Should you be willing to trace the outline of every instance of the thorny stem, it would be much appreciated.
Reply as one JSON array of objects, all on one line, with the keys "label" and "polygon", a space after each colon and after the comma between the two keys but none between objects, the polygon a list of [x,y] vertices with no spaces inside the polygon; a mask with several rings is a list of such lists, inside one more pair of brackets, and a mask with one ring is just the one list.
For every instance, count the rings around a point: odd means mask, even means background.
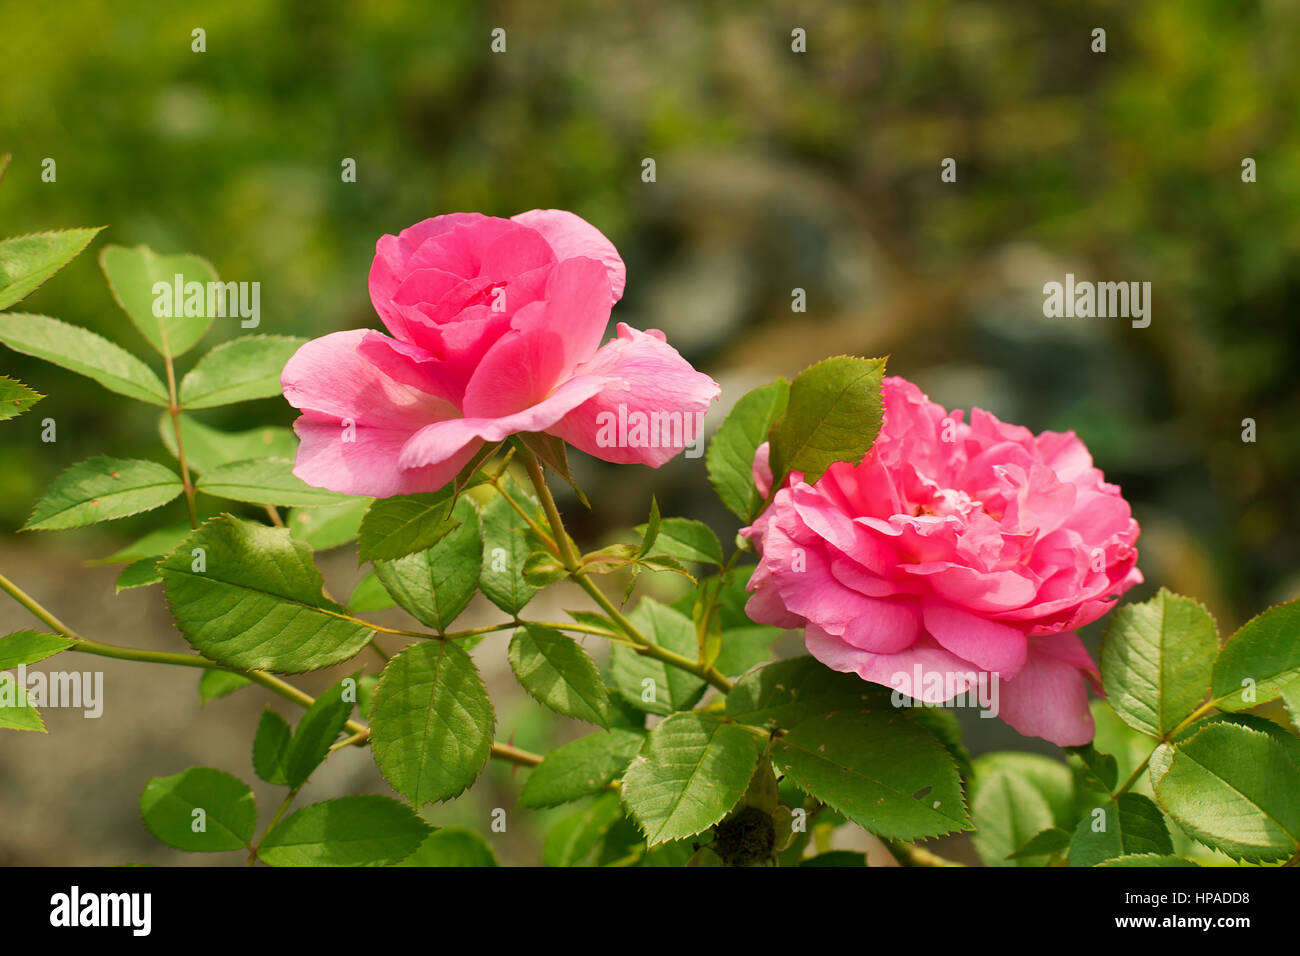
[{"label": "thorny stem", "polygon": [[[265,672],[256,670],[242,670],[214,662],[199,655],[162,652],[107,644],[80,637],[69,650],[114,659],[227,671],[238,674],[292,702],[306,708],[315,703],[315,699],[286,681]],[[356,733],[366,730],[365,725],[349,720],[345,725],[349,731]]]},{"label": "thorny stem", "polygon": [[[90,640],[73,630],[5,576],[0,573],[0,587],[36,617],[56,632],[75,644],[68,650],[121,660],[163,664],[236,673],[290,701],[307,709],[315,703],[314,698],[278,677],[256,670],[242,670],[212,661],[199,655],[156,651],[118,646]],[[507,744],[493,743],[491,756],[523,766],[534,766],[542,761],[543,757]],[[330,749],[337,750],[344,746],[363,745],[369,741],[370,728],[350,719],[344,726],[352,735]]]},{"label": "thorny stem", "polygon": [[655,645],[622,613],[587,575],[572,547],[553,497],[546,483],[541,464],[530,450],[521,447],[520,456],[541,503],[557,547],[557,556],[570,576],[630,638],[639,653],[701,677],[724,693],[729,692],[733,686],[732,682],[713,667],[706,667],[699,663]]},{"label": "thorny stem", "polygon": [[558,558],[559,552],[555,542],[549,533],[538,524],[506,491],[498,476],[488,479],[496,491],[519,516],[528,524],[530,528]]},{"label": "thorny stem", "polygon": [[[703,626],[707,627],[722,589],[725,585],[727,576],[732,570],[741,553],[740,549],[735,549],[722,567],[718,576],[716,587],[707,592],[704,609],[700,619],[704,624]],[[700,665],[705,663],[702,644]]]},{"label": "thorny stem", "polygon": [[1112,795],[1111,800],[1116,800],[1136,784],[1147,767],[1151,758],[1154,754],[1154,747],[1135,769],[1129,777]]},{"label": "thorny stem", "polygon": [[539,755],[517,748],[513,744],[493,742],[491,756],[513,763],[519,766],[531,767],[541,763],[543,758]]},{"label": "thorny stem", "polygon": [[253,866],[257,860],[257,855],[262,843],[266,837],[275,827],[286,812],[298,794],[300,788],[294,788],[289,791],[264,831],[261,838],[251,847],[247,861],[245,865],[249,867]]}]

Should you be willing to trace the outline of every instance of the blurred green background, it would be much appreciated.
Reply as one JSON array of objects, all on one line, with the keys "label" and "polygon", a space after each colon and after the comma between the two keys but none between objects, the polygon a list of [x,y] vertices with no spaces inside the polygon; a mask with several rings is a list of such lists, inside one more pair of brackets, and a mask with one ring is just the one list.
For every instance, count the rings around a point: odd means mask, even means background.
[{"label": "blurred green background", "polygon": [[[147,346],[114,303],[94,260],[106,242],[205,255],[225,279],[262,283],[262,331],[307,335],[376,324],[365,282],[376,238],[430,215],[469,209],[504,216],[539,206],[573,209],[610,235],[628,263],[628,288],[614,318],[656,329],[725,387],[719,415],[749,388],[835,353],[890,354],[889,366],[949,407],[977,405],[1034,429],[1075,429],[1135,507],[1146,583],[1133,599],[1164,585],[1206,601],[1225,630],[1300,590],[1300,391],[1295,370],[1300,354],[1300,5],[1288,0],[1101,2],[911,0],[907,3],[654,2],[268,2],[0,2],[0,150],[14,157],[0,191],[0,235],[108,223],[89,251],[19,307],[87,326],[146,356]],[[32,413],[0,427],[0,519],[8,531],[21,524],[42,488],[64,467],[98,452],[165,459],[153,411],[54,367],[2,350],[0,368],[49,395]],[[735,526],[708,490],[702,460],[679,459],[660,471],[608,467],[579,456],[575,465],[597,508],[572,526],[586,544],[642,518],[652,489],[667,512],[703,518],[728,539]],[[1042,285],[1071,273],[1094,281],[1151,281],[1152,325],[1134,330],[1125,319],[1044,318]],[[52,581],[163,520],[148,516],[58,537],[5,536],[5,562],[49,566]],[[231,429],[293,420],[287,404],[267,400],[203,413],[205,423]],[[90,626],[93,604],[81,583],[68,617]],[[58,421],[57,444],[38,440],[43,417]],[[234,321],[212,328],[206,346],[235,334]],[[57,160],[57,183],[40,181],[43,158]],[[1242,158],[1256,160],[1258,182],[1242,183]],[[943,158],[957,160],[957,182],[940,181]],[[506,53],[489,50],[494,27],[506,29]],[[806,290],[807,313],[791,312],[792,289]],[[1106,53],[1091,52],[1093,28],[1106,29]],[[191,52],[192,29],[206,30],[206,53]],[[1242,419],[1257,421],[1257,442],[1242,442]],[[343,159],[356,159],[357,182],[341,181]],[[791,51],[793,29],[806,31],[807,53]],[[656,160],[657,182],[641,181],[644,158]]]}]

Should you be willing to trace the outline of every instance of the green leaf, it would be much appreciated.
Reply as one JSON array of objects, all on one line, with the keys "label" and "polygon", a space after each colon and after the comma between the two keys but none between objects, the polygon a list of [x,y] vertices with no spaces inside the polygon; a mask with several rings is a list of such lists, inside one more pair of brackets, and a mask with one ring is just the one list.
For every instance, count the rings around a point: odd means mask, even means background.
[{"label": "green leaf", "polygon": [[49,317],[23,313],[2,313],[0,317],[0,342],[18,352],[47,361],[93,379],[110,390],[134,399],[166,407],[168,403],[167,388],[154,372],[138,358],[110,341],[90,331]]},{"label": "green leaf", "polygon": [[73,646],[75,642],[62,637],[47,633],[23,629],[0,638],[0,670],[5,670],[19,666],[37,663]]},{"label": "green leaf", "polygon": [[[1193,736],[1204,727],[1213,723],[1231,723],[1264,733],[1282,746],[1293,762],[1300,766],[1300,737],[1281,724],[1255,714],[1243,713],[1215,714],[1198,722],[1183,730],[1174,740],[1175,745]],[[1172,748],[1164,747],[1165,751],[1172,757]],[[1153,776],[1161,776],[1167,765]]]},{"label": "green leaf", "polygon": [[[237,432],[225,432],[208,426],[183,413],[180,417],[182,439],[185,446],[188,467],[200,474],[222,465],[254,459],[273,458],[294,458],[298,443],[296,437],[290,429],[278,426],[268,426]],[[159,417],[159,435],[173,457],[178,457],[174,426],[170,416],[165,413]]]},{"label": "green leaf", "polygon": [[740,726],[695,713],[674,714],[654,728],[626,772],[621,789],[623,803],[646,836],[650,846],[698,834],[725,817],[745,793],[763,748],[758,736]]},{"label": "green leaf", "polygon": [[[0,729],[45,733],[45,725],[37,709],[30,703],[27,688],[21,684],[15,674],[0,669]],[[32,632],[18,632],[5,639],[7,647],[0,648],[1,652],[21,665],[24,657],[32,657],[37,661],[57,652],[47,640],[53,636]]]},{"label": "green leaf", "polygon": [[181,495],[183,488],[180,478],[165,466],[150,461],[113,458],[98,456],[71,466],[54,479],[22,530],[61,530],[129,516],[158,507]]},{"label": "green leaf", "polygon": [[[582,555],[581,564],[589,574],[609,574],[637,561],[637,549],[630,545],[606,545]],[[535,574],[539,569],[548,574],[559,572],[554,580],[559,580],[562,575],[567,573],[554,556],[544,551],[536,551],[529,555],[530,560],[524,564],[524,575]]]},{"label": "green leaf", "polygon": [[771,660],[773,642],[784,633],[784,629],[763,625],[753,625],[744,627],[725,628],[721,633],[721,648],[713,665],[720,673],[733,678],[743,674],[755,666]]},{"label": "green leaf", "polygon": [[0,309],[5,309],[27,296],[79,254],[103,227],[44,232],[0,240]]},{"label": "green leaf", "polygon": [[1091,811],[1080,820],[1070,844],[1069,862],[1072,867],[1096,866],[1106,860],[1133,854],[1173,854],[1173,846],[1161,812],[1150,799],[1139,794],[1125,793],[1114,802],[1107,802]]},{"label": "green leaf", "polygon": [[218,770],[199,766],[170,777],[150,779],[140,798],[140,809],[145,825],[161,841],[178,849],[195,852],[216,852],[238,850],[249,846],[255,832],[257,813],[255,800],[251,789],[239,779]]},{"label": "green leaf", "polygon": [[224,515],[208,520],[160,564],[167,601],[178,626],[194,648],[212,660],[242,670],[252,669],[296,673],[322,668],[349,659],[368,643],[374,633],[363,625],[342,617],[346,610],[322,596],[322,579],[307,546],[290,538],[289,532]]},{"label": "green leaf", "polygon": [[1031,857],[1045,857],[1070,847],[1071,835],[1064,830],[1054,827],[1039,832],[1018,850],[1008,856],[1007,859],[1013,860]]},{"label": "green leaf", "polygon": [[481,679],[469,655],[452,641],[433,640],[409,646],[389,662],[375,691],[371,711],[372,750],[379,767],[390,784],[416,807],[458,796],[478,775],[489,757],[496,716]]},{"label": "green leaf", "polygon": [[970,794],[972,818],[976,828],[972,841],[982,860],[989,866],[1041,866],[1044,858],[1020,858],[1008,863],[1008,858],[1040,831],[1053,827],[1072,830],[1078,818],[1072,773],[1064,763],[1040,755],[1015,752],[994,752],[974,760],[974,776]]},{"label": "green leaf", "polygon": [[89,565],[116,564],[127,564],[136,562],[144,558],[166,555],[175,550],[192,530],[188,524],[176,523],[154,530],[105,558],[88,561]]},{"label": "green leaf", "polygon": [[1153,782],[1160,807],[1193,837],[1235,859],[1256,862],[1278,861],[1295,854],[1300,844],[1300,802],[1294,798],[1300,791],[1300,769],[1280,743],[1264,733],[1229,721],[1208,724],[1191,737],[1173,746],[1167,769]]},{"label": "green leaf", "polygon": [[313,508],[296,508],[290,512],[286,523],[294,537],[308,544],[315,550],[327,550],[347,543],[357,538],[362,518],[374,499],[363,497],[349,498],[337,504]]},{"label": "green leaf", "polygon": [[625,771],[629,763],[639,750],[645,735],[618,727],[586,736],[553,750],[529,774],[519,798],[519,806],[537,808],[558,806],[601,791]]},{"label": "green leaf", "polygon": [[340,504],[348,500],[346,496],[307,484],[293,474],[294,463],[291,459],[263,458],[217,465],[204,472],[196,486],[197,490],[215,497],[257,504],[308,507]]},{"label": "green leaf", "polygon": [[44,722],[36,708],[27,702],[26,690],[17,686],[17,681],[13,675],[0,673],[0,729],[14,730],[28,732],[46,733]]},{"label": "green leaf", "polygon": [[364,719],[369,720],[370,716],[374,690],[380,679],[379,675],[369,674],[363,674],[358,680],[358,709]]},{"label": "green leaf", "polygon": [[217,699],[225,697],[252,683],[250,679],[239,673],[218,669],[210,669],[203,671],[199,681],[199,691],[201,703],[205,704]]},{"label": "green leaf", "polygon": [[20,415],[42,400],[45,396],[22,383],[8,376],[0,376],[0,421],[7,421]]},{"label": "green leaf", "polygon": [[457,497],[468,489],[490,481],[489,473],[486,466],[506,442],[499,442],[486,442],[474,453],[457,474],[450,484],[453,492]]},{"label": "green leaf", "polygon": [[381,610],[397,606],[374,571],[371,571],[356,585],[348,601],[348,608],[355,613],[363,613]]},{"label": "green leaf", "polygon": [[458,501],[452,515],[457,523],[455,529],[425,550],[391,561],[375,561],[375,571],[383,585],[398,604],[428,627],[444,631],[468,605],[478,583],[482,547],[477,510],[469,498]]},{"label": "green leaf", "polygon": [[355,691],[355,676],[334,685],[319,696],[302,717],[282,761],[287,784],[293,790],[300,789],[329,753],[329,749],[337,740],[351,712],[355,699],[345,699],[349,681]]},{"label": "green leaf", "polygon": [[657,554],[636,560],[637,568],[645,568],[655,571],[669,571],[686,577],[693,585],[698,583],[697,579],[675,558],[665,555]]},{"label": "green leaf", "polygon": [[584,865],[596,847],[616,824],[623,819],[623,811],[618,796],[610,791],[601,795],[550,826],[545,838],[542,858],[544,867],[565,867]]},{"label": "green leaf", "polygon": [[[614,686],[627,702],[640,709],[655,714],[666,715],[675,711],[689,709],[700,699],[707,687],[703,678],[638,653],[630,647],[616,644],[611,649],[610,670]],[[694,625],[690,619],[678,612],[649,598],[643,598],[628,618],[653,644],[693,660],[698,656],[698,641]]]},{"label": "green leaf", "polygon": [[535,589],[541,589],[566,578],[569,573],[556,557],[548,552],[536,551],[529,555],[523,566],[523,579],[525,584]]},{"label": "green leaf", "polygon": [[[680,561],[721,566],[724,560],[722,547],[715,533],[706,525],[698,521],[682,518],[662,519],[657,536],[654,540],[653,547],[647,550],[642,546],[642,554],[665,555]],[[647,531],[647,525],[639,525],[635,530],[644,537]]]},{"label": "green leaf", "polygon": [[220,344],[202,356],[180,383],[180,404],[187,409],[207,408],[282,395],[280,377],[286,363],[307,340],[299,337],[275,335],[247,335]]},{"label": "green leaf", "polygon": [[963,780],[970,780],[975,776],[969,752],[963,744],[961,725],[953,710],[938,706],[913,706],[908,707],[905,711],[907,718],[923,727],[936,737],[954,759]]},{"label": "green leaf", "polygon": [[456,526],[451,512],[455,501],[451,488],[445,488],[438,492],[377,499],[370,507],[361,522],[359,541],[359,562],[397,559],[433,546]]},{"label": "green leaf", "polygon": [[295,813],[274,827],[262,842],[257,856],[270,866],[385,866],[401,861],[416,851],[429,834],[430,828],[408,807],[395,800],[380,796],[364,795],[345,797],[311,805]]},{"label": "green leaf", "polygon": [[1094,789],[1109,793],[1113,792],[1119,779],[1118,762],[1114,756],[1099,752],[1092,742],[1082,746],[1064,748],[1067,754],[1079,757],[1083,767],[1084,781]]},{"label": "green leaf", "polygon": [[1224,645],[1213,665],[1213,694],[1222,710],[1232,711],[1245,709],[1283,697],[1294,720],[1300,721],[1300,599],[1271,608],[1247,622]]},{"label": "green leaf", "polygon": [[734,514],[746,522],[752,519],[761,502],[752,477],[753,462],[756,450],[766,439],[773,425],[785,411],[791,386],[784,378],[751,391],[737,402],[711,441],[706,458],[709,479],[722,502]]},{"label": "green leaf", "polygon": [[[132,248],[110,245],[101,250],[99,261],[115,299],[141,333],[161,355],[179,356],[194,345],[210,327],[216,310],[209,314],[207,306],[207,284],[216,281],[217,275],[210,263],[199,257],[186,254],[160,255],[143,245]],[[182,294],[180,302],[174,300],[175,278],[182,275],[182,291],[186,283],[197,282],[203,285],[199,315],[186,315],[187,294]],[[154,284],[162,282],[169,290],[164,300],[155,295]],[[156,304],[168,305],[171,310],[169,317],[161,317],[155,313]],[[233,309],[227,302],[226,315],[236,313],[238,305],[237,298]]]},{"label": "green leaf", "polygon": [[1023,855],[1017,852],[1042,831],[1053,828],[1056,822],[1050,802],[1032,780],[1010,768],[984,765],[976,761],[977,774],[971,797],[971,813],[976,832],[972,839],[982,860],[989,866],[1041,866],[1045,861],[1045,855]]},{"label": "green leaf", "polygon": [[[594,857],[594,865],[598,867],[619,866],[625,867],[636,866],[644,866],[647,850],[644,838],[635,823],[624,814],[602,837]],[[660,846],[674,846],[677,844],[666,844]]]},{"label": "green leaf", "polygon": [[873,832],[889,838],[912,840],[970,828],[956,763],[943,745],[930,732],[910,721],[900,721],[891,707],[866,710],[840,710],[803,721],[774,743],[773,762],[804,790]]},{"label": "green leaf", "polygon": [[495,855],[485,839],[475,831],[463,828],[447,827],[432,832],[414,853],[395,865],[401,867],[495,867],[500,866]]},{"label": "green leaf", "polygon": [[889,689],[860,679],[855,675],[833,671],[809,655],[770,663],[747,674],[736,683],[726,700],[727,716],[738,722],[760,727],[790,728],[809,719],[838,710],[865,710],[891,707]]},{"label": "green leaf", "polygon": [[254,739],[253,758],[254,769],[259,778],[274,785],[288,785],[286,759],[290,750],[293,735],[289,724],[280,714],[268,708],[262,714]]},{"label": "green leaf", "polygon": [[1162,737],[1200,706],[1210,688],[1212,663],[1219,647],[1217,629],[1208,611],[1197,602],[1162,589],[1150,601],[1119,607],[1113,614],[1101,645],[1100,666],[1106,695],[1117,715],[1132,728],[1154,737]]},{"label": "green leaf", "polygon": [[115,587],[115,593],[120,593],[125,590],[152,585],[161,582],[162,578],[156,564],[161,560],[162,555],[152,557],[140,559],[124,568],[118,576]]},{"label": "green leaf", "polygon": [[642,539],[640,546],[635,553],[635,557],[642,557],[649,553],[656,541],[662,525],[661,515],[656,498],[652,495],[648,522],[636,528]]},{"label": "green leaf", "polygon": [[[524,580],[523,570],[530,554],[542,547],[524,520],[501,495],[494,495],[482,508],[483,555],[479,586],[485,597],[507,614],[518,614],[538,591]],[[513,481],[506,480],[505,486],[512,499],[528,510],[535,504]]]},{"label": "green leaf", "polygon": [[836,462],[859,463],[870,449],[880,428],[883,412],[881,390],[886,360],[840,356],[821,361],[800,373],[791,384],[787,408],[770,432],[773,488],[780,487],[789,471],[802,471],[806,483],[813,484]]},{"label": "green leaf", "polygon": [[556,630],[536,625],[528,625],[516,630],[508,649],[508,658],[513,671],[526,691],[541,703],[558,713],[604,726],[609,724],[609,696],[595,663],[577,642]]}]

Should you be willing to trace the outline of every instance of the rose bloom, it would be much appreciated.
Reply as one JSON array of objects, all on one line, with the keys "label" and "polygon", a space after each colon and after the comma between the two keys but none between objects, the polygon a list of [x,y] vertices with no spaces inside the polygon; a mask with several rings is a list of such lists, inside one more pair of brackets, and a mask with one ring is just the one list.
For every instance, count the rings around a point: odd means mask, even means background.
[{"label": "rose bloom", "polygon": [[[808,651],[828,666],[895,689],[906,696],[934,704],[974,690],[979,681],[996,680],[999,716],[1023,735],[1043,737],[1061,746],[1082,745],[1095,735],[1087,698],[1087,683],[1100,693],[1099,674],[1074,630],[1102,616],[1122,592],[1142,581],[1134,545],[1140,530],[1117,486],[1107,483],[1074,432],[1035,434],[976,408],[966,424],[961,411],[947,412],[903,378],[890,377],[883,384],[884,421],[874,446],[860,464],[836,463],[811,487],[795,472],[761,517],[741,532],[753,539],[762,557],[750,581],[749,616],[757,622],[804,630]],[[755,458],[755,478],[765,495],[771,480],[765,444]]]},{"label": "rose bloom", "polygon": [[[598,230],[571,212],[535,209],[508,219],[467,213],[438,216],[379,239],[369,279],[371,302],[391,335],[368,329],[335,333],[305,343],[286,364],[281,377],[284,397],[303,413],[293,425],[300,440],[294,472],[303,482],[342,493],[381,497],[436,490],[447,484],[484,445],[517,433],[546,432],[606,461],[661,466],[698,435],[697,423],[720,390],[711,378],[694,370],[658,331],[641,332],[619,323],[616,338],[601,346],[612,308],[625,287],[625,267],[614,246]],[[659,429],[639,441],[611,441],[615,421],[671,420],[689,425]]]}]

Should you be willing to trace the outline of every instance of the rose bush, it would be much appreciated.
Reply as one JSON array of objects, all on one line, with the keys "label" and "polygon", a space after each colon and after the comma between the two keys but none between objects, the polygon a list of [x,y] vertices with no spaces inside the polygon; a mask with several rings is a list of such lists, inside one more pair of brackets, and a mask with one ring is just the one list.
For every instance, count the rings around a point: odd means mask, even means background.
[{"label": "rose bush", "polygon": [[[75,630],[2,573],[0,586],[44,628],[0,635],[0,731],[43,731],[41,681],[20,688],[10,673],[76,653],[200,672],[199,700],[262,692],[305,711],[295,724],[268,708],[252,730],[252,772],[284,795],[261,813],[250,785],[219,768],[159,766],[138,799],[142,824],[170,847],[272,865],[492,865],[502,825],[532,831],[546,865],[651,865],[864,864],[862,853],[824,852],[834,827],[860,827],[874,836],[877,857],[920,866],[945,862],[918,841],[965,832],[987,865],[1149,866],[1300,861],[1297,738],[1276,717],[1300,713],[1300,601],[1268,609],[1224,641],[1205,607],[1166,591],[1112,613],[1096,668],[1075,635],[1140,580],[1131,510],[1074,434],[1033,433],[981,411],[949,414],[875,360],[840,355],[740,396],[708,444],[708,480],[744,529],[730,553],[710,526],[648,507],[646,523],[586,553],[566,530],[545,469],[569,479],[563,442],[611,461],[662,465],[683,443],[634,441],[632,415],[700,416],[719,389],[655,335],[625,328],[600,345],[625,277],[617,252],[599,232],[569,213],[536,210],[507,221],[467,213],[435,218],[378,241],[371,296],[388,332],[346,331],[311,341],[246,334],[207,350],[182,378],[176,362],[214,320],[150,308],[153,277],[215,281],[203,259],[110,247],[99,260],[120,305],[160,357],[164,377],[119,345],[58,319],[0,311],[0,343],[58,364],[158,410],[171,462],[99,456],[68,466],[39,501],[23,530],[72,529],[186,502],[186,526],[166,522],[100,561],[123,564],[117,590],[159,587],[190,654],[99,643],[82,602]],[[988,677],[998,680],[1000,714],[1017,730],[1067,746],[1058,759],[1028,752],[968,754],[953,710],[902,704],[902,691],[938,706]],[[19,301],[93,240],[95,229],[0,240],[0,310]],[[299,417],[300,446],[283,426],[232,434],[200,422],[193,411],[280,394],[279,383]],[[536,709],[595,726],[579,738],[498,711],[478,668],[489,655],[503,656]],[[338,750],[369,748],[378,794],[321,796],[316,770]],[[511,809],[471,802],[453,818],[482,826],[451,827],[439,807],[473,786],[491,759],[525,771],[492,782],[518,798]],[[315,552],[354,543],[367,573],[343,604],[315,561]],[[537,620],[535,595],[563,579],[580,588],[587,602],[563,620]],[[0,421],[20,415],[42,398],[32,387],[0,377]],[[782,628],[799,628],[812,656],[772,659]],[[334,684],[313,697],[290,680],[337,666]],[[646,573],[668,572],[654,597],[633,598]],[[396,606],[411,618],[380,623],[364,615]],[[479,622],[456,625],[477,593]],[[1106,694],[1087,705],[1087,682]],[[481,640],[510,631],[509,646]]]},{"label": "rose bush", "polygon": [[306,343],[288,362],[281,377],[285,398],[304,413],[293,426],[301,441],[294,473],[310,484],[347,494],[385,496],[435,491],[449,482],[485,444],[519,433],[549,433],[605,461],[660,466],[689,443],[689,430],[680,428],[665,441],[620,443],[602,434],[602,414],[688,417],[693,423],[720,393],[716,382],[691,368],[656,329],[644,333],[619,323],[616,339],[601,347],[612,305],[622,296],[625,268],[614,246],[594,227],[565,210],[534,210],[506,220],[472,213],[433,217],[380,240],[370,274],[370,299],[392,337],[370,330],[339,332]]},{"label": "rose bush", "polygon": [[[753,539],[761,554],[747,610],[754,621],[803,629],[808,651],[823,663],[933,704],[966,692],[982,673],[999,679],[1000,716],[1020,732],[1066,746],[1088,743],[1094,735],[1085,682],[1099,688],[1098,671],[1074,631],[1103,615],[1126,590],[1142,581],[1134,545],[1140,530],[1118,488],[1107,482],[1074,432],[1034,434],[975,408],[968,424],[959,409],[950,414],[903,378],[883,380],[883,424],[872,449],[860,463],[836,463],[811,487],[795,472],[757,522],[742,532]],[[754,477],[764,495],[771,490],[766,446],[759,447]]]}]

